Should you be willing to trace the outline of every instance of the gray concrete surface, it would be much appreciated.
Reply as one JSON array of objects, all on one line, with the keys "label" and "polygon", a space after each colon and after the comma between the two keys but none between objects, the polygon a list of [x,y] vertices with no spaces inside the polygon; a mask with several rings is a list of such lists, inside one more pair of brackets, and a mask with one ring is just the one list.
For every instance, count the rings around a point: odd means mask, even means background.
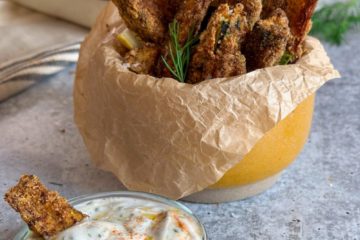
[{"label": "gray concrete surface", "polygon": [[[330,82],[318,92],[312,133],[304,150],[297,160],[283,175],[277,185],[265,193],[250,199],[231,203],[210,205],[186,203],[204,223],[211,240],[264,239],[274,240],[283,239],[295,240],[302,239],[327,240],[340,239],[351,240],[360,239],[360,98],[360,87],[359,70],[360,60],[359,33],[348,34],[346,43],[340,47],[325,45],[335,65],[343,75],[342,79]],[[75,72],[73,68],[60,75],[40,84],[0,105],[0,197],[11,186],[15,184],[20,174],[27,173],[39,175],[47,185],[69,198],[84,194],[115,190],[121,187],[118,181],[109,173],[95,169],[92,164],[73,122],[72,109],[72,80]],[[0,198],[0,240],[10,240],[19,229],[22,221]]]}]

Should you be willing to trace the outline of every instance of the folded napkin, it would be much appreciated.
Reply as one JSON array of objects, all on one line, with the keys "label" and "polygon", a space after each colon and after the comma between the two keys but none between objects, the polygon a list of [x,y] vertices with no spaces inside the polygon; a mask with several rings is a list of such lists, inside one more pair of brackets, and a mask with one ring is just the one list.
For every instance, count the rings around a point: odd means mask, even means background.
[{"label": "folded napkin", "polygon": [[[104,1],[94,0],[23,0],[0,1],[0,43],[0,102],[15,94],[44,79],[61,71],[68,66],[75,63],[78,57],[79,44],[87,33],[89,28],[77,25],[90,26],[96,17],[97,12],[101,10]],[[46,15],[42,13],[28,9],[14,2],[20,3],[47,13]],[[69,21],[64,21],[54,17],[49,16],[51,13]]]}]

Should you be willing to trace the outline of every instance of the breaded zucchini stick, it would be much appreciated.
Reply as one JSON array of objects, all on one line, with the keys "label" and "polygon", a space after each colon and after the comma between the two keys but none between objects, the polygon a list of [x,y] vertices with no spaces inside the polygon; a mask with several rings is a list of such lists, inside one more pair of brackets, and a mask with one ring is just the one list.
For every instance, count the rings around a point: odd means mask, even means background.
[{"label": "breaded zucchini stick", "polygon": [[188,75],[188,83],[197,83],[201,81],[205,80],[204,74],[204,70],[205,66],[208,61],[210,62],[215,60],[215,51],[219,40],[224,37],[227,31],[229,25],[228,18],[229,12],[230,10],[228,4],[221,4],[217,9],[212,15],[207,27],[206,30],[201,33],[200,38],[200,43],[195,47],[193,55],[190,64]]},{"label": "breaded zucchini stick", "polygon": [[[203,20],[212,1],[213,0],[183,0],[179,7],[178,11],[175,15],[175,19],[179,25],[179,35],[178,33],[179,44],[182,45],[186,42],[188,38],[189,32],[193,31],[194,35],[196,35],[200,29],[201,24]],[[160,77],[170,77],[172,76],[170,72],[163,63],[162,58],[159,58],[157,66],[157,75]],[[162,50],[162,55],[167,61],[171,66],[170,55],[171,38],[167,38],[163,52]]]},{"label": "breaded zucchini stick", "polygon": [[25,175],[20,178],[19,183],[5,194],[5,199],[9,204],[13,208],[18,212],[19,212],[22,218],[27,224],[32,231],[44,237],[52,236],[72,226],[86,217],[85,215],[70,206],[68,202],[56,192],[50,191],[44,186],[36,176],[30,175]]},{"label": "breaded zucchini stick", "polygon": [[161,43],[166,35],[167,29],[167,25],[164,14],[161,10],[156,1],[152,0],[112,0],[117,7],[122,18],[126,24],[128,28],[137,33],[143,40],[148,41],[155,43]]},{"label": "breaded zucchini stick", "polygon": [[[246,33],[251,29],[248,28],[249,24],[247,20],[246,12],[244,12],[244,6],[241,4],[237,4],[232,10],[229,20],[229,27],[215,54],[215,61],[211,64],[213,65],[212,69],[211,78],[229,77],[234,76],[240,75],[246,73],[246,62],[245,58],[241,53],[241,45],[245,38]],[[208,67],[206,66],[204,76],[210,76],[211,67],[207,72]]]},{"label": "breaded zucchini stick", "polygon": [[179,31],[180,29],[179,38],[179,43],[184,44],[188,38],[188,34],[192,29],[196,35],[200,28],[202,22],[212,1],[213,0],[184,0],[180,6],[178,11],[175,16],[175,20],[179,23]]},{"label": "breaded zucchini stick", "polygon": [[183,0],[154,0],[159,7],[161,12],[165,15],[164,16],[166,22],[166,26],[171,22],[172,22]]},{"label": "breaded zucchini stick", "polygon": [[213,14],[206,29],[200,36],[200,43],[196,46],[190,65],[188,80],[189,83],[197,83],[207,79],[222,77],[227,77],[239,75],[246,72],[245,57],[240,53],[241,46],[246,34],[249,30],[246,16],[243,4],[238,4],[231,8],[228,4],[221,4]]},{"label": "breaded zucchini stick", "polygon": [[160,52],[159,48],[154,45],[155,44],[146,43],[145,45],[139,48],[133,49],[126,53],[124,57],[124,61],[128,64],[129,64],[129,69],[134,72],[140,74],[153,74],[153,71],[157,60],[159,56]]},{"label": "breaded zucchini stick", "polygon": [[302,44],[306,36],[311,28],[311,18],[317,3],[317,0],[263,0],[263,8],[262,17],[266,18],[271,14],[274,9],[280,8],[284,10],[289,20],[289,24],[291,31],[292,36],[289,42],[288,46],[288,50],[296,59],[300,57],[303,53]]},{"label": "breaded zucchini stick", "polygon": [[259,20],[255,25],[252,32],[249,33],[246,40],[242,50],[246,58],[247,64],[247,71],[252,71],[261,68],[269,67],[278,64],[285,52],[289,37],[290,37],[290,30],[288,24],[289,24],[288,20],[284,11],[280,9],[276,9],[268,18],[263,20]]},{"label": "breaded zucchini stick", "polygon": [[247,19],[250,29],[252,29],[252,28],[257,21],[260,20],[260,16],[262,11],[262,0],[221,0],[213,2],[213,5],[226,4],[226,3],[230,5],[235,5],[239,3],[241,3],[244,7],[244,11],[246,14]]},{"label": "breaded zucchini stick", "polygon": [[262,11],[262,0],[241,0],[240,2],[244,7],[244,11],[246,15],[247,21],[251,30],[257,21],[260,20],[260,16]]}]

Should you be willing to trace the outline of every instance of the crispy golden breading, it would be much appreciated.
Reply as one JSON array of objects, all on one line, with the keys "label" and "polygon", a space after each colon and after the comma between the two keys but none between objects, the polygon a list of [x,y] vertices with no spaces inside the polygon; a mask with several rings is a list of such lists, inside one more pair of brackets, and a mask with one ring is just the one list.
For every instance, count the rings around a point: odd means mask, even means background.
[{"label": "crispy golden breading", "polygon": [[242,74],[246,72],[245,57],[240,53],[241,46],[246,34],[249,30],[245,12],[242,4],[237,4],[232,8],[227,4],[221,4],[213,14],[206,29],[200,36],[200,43],[196,46],[190,65],[188,77],[188,83],[197,83],[206,79],[222,77],[228,77]]},{"label": "crispy golden breading", "polygon": [[302,44],[306,36],[311,28],[311,18],[317,3],[317,0],[263,0],[263,11],[262,16],[267,17],[274,9],[280,8],[284,10],[289,20],[289,25],[291,30],[292,38],[289,42],[288,50],[297,58],[301,57],[302,53]]},{"label": "crispy golden breading", "polygon": [[260,20],[260,16],[262,11],[262,0],[220,0],[212,3],[212,5],[226,4],[233,5],[240,3],[244,6],[244,13],[245,11],[247,17],[247,21],[249,25],[250,29],[252,29],[252,28],[257,21]]},{"label": "crispy golden breading", "polygon": [[179,35],[179,44],[183,44],[187,41],[189,30],[193,30],[195,34],[199,31],[201,24],[203,20],[212,1],[213,0],[183,0],[181,6],[180,4],[179,9],[175,16],[176,21],[179,23],[179,28],[180,32]]},{"label": "crispy golden breading", "polygon": [[161,11],[164,15],[164,19],[166,24],[166,26],[171,22],[172,22],[178,10],[180,5],[183,1],[184,0],[154,0],[159,7]]},{"label": "crispy golden breading", "polygon": [[[232,11],[231,15],[229,19],[229,27],[215,54],[215,60],[213,63],[212,79],[213,78],[229,77],[239,75],[246,73],[246,62],[245,57],[241,53],[241,45],[245,38],[246,33],[251,29],[248,28],[249,24],[247,20],[246,12],[244,12],[244,6],[241,4],[237,4]],[[205,76],[209,75],[205,68]]]},{"label": "crispy golden breading", "polygon": [[[177,35],[180,47],[185,44],[191,31],[195,36],[200,34],[200,42],[193,49],[191,56],[186,82],[197,83],[206,79],[239,75],[253,70],[278,64],[285,51],[291,55],[295,61],[303,55],[302,47],[304,39],[311,27],[311,19],[317,0],[151,0],[147,1],[133,0],[113,0],[117,5],[122,16],[128,27],[138,34],[145,41],[157,44],[161,52],[157,52],[154,48],[148,47],[132,50],[126,54],[125,59],[130,65],[130,69],[137,73],[153,74],[158,77],[173,77],[169,69],[174,67],[170,56],[172,43],[168,29],[169,23],[176,19],[179,31]],[[159,56],[163,56],[169,66],[165,66],[163,59]]]},{"label": "crispy golden breading", "polygon": [[[178,37],[180,45],[183,45],[187,41],[190,30],[196,35],[200,29],[201,24],[203,20],[212,1],[213,0],[183,0],[179,6],[179,9],[175,15],[175,19],[179,25],[179,33]],[[163,62],[159,57],[157,67],[157,76],[162,77],[170,77],[172,76],[170,72],[166,67]],[[165,46],[162,54],[169,64],[171,65],[170,56],[170,51],[171,39],[167,38],[164,45]]]},{"label": "crispy golden breading", "polygon": [[200,38],[200,43],[195,47],[189,67],[188,78],[188,83],[197,83],[206,79],[203,75],[204,69],[207,62],[215,61],[215,52],[217,44],[218,38],[224,37],[226,30],[227,32],[228,21],[225,21],[229,14],[229,5],[225,4],[221,4],[217,9],[212,15],[207,27],[206,30],[201,33]]},{"label": "crispy golden breading", "polygon": [[167,24],[165,20],[165,16],[157,4],[154,0],[113,0],[119,11],[122,18],[126,24],[128,28],[137,33],[143,40],[152,42],[157,43],[161,43],[166,35],[167,29]]},{"label": "crispy golden breading", "polygon": [[256,22],[259,20],[260,20],[260,16],[262,11],[262,0],[241,0],[240,2],[244,7],[244,11],[246,15],[247,21],[251,30]]},{"label": "crispy golden breading", "polygon": [[13,208],[18,212],[19,212],[22,218],[28,225],[31,230],[44,237],[48,236],[52,236],[72,226],[86,217],[87,216],[71,207],[64,198],[60,196],[57,192],[50,191],[39,181],[38,177],[31,175],[25,175],[20,178],[19,183],[5,194],[5,199],[9,204]]},{"label": "crispy golden breading", "polygon": [[282,56],[284,55],[289,37],[290,37],[290,30],[288,24],[288,20],[284,11],[280,9],[276,9],[267,19],[258,21],[255,25],[252,32],[249,33],[242,49],[247,61],[247,71],[252,71],[261,68],[269,67],[278,64]]},{"label": "crispy golden breading", "polygon": [[215,0],[211,3],[211,6],[213,6],[217,7],[221,4],[235,5],[242,2],[240,1],[242,0]]},{"label": "crispy golden breading", "polygon": [[125,62],[129,64],[129,69],[134,72],[136,73],[143,74],[153,74],[153,70],[155,66],[157,60],[159,56],[160,52],[159,48],[152,44],[147,43],[147,44],[140,48],[134,49],[126,53],[124,58]]}]

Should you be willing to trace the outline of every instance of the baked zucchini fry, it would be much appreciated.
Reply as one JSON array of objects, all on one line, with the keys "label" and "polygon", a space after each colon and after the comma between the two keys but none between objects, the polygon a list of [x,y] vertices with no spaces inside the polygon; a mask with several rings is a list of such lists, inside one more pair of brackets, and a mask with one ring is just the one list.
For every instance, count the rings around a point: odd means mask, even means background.
[{"label": "baked zucchini fry", "polygon": [[206,29],[200,36],[200,43],[196,46],[190,65],[188,80],[189,83],[197,83],[207,79],[222,77],[228,77],[242,74],[246,72],[245,59],[240,51],[242,42],[245,38],[246,33],[249,31],[248,24],[244,11],[244,7],[241,3],[231,7],[227,4],[221,4],[213,14]]},{"label": "baked zucchini fry", "polygon": [[275,9],[280,8],[284,10],[289,20],[289,24],[291,31],[292,36],[289,42],[288,47],[289,52],[294,55],[294,58],[297,59],[303,54],[302,44],[304,40],[311,28],[311,18],[313,14],[315,8],[318,1],[316,0],[263,0],[263,8],[262,17],[267,18]]},{"label": "baked zucchini fry", "polygon": [[153,71],[157,60],[159,56],[160,52],[159,48],[155,46],[155,44],[146,43],[145,45],[139,48],[136,48],[131,50],[125,54],[124,59],[125,63],[129,64],[129,69],[134,72],[140,74],[153,74]]},{"label": "baked zucchini fry", "polygon": [[[246,62],[245,58],[241,53],[241,45],[245,39],[246,34],[250,30],[248,21],[247,20],[247,15],[242,4],[236,4],[232,10],[229,20],[229,27],[223,39],[220,43],[216,51],[215,56],[215,60],[216,61],[212,62],[213,68],[212,66],[213,71],[211,75],[212,78],[230,77],[240,75],[246,73]],[[205,71],[204,75],[207,76],[210,74]],[[205,70],[209,68],[206,66]]]},{"label": "baked zucchini fry", "polygon": [[256,22],[259,20],[260,20],[260,16],[262,11],[262,1],[260,0],[241,0],[240,3],[243,4],[244,8],[244,12],[245,12],[248,24],[251,30]]},{"label": "baked zucchini fry", "polygon": [[233,6],[239,3],[241,3],[244,7],[244,11],[246,14],[247,19],[250,29],[252,29],[252,28],[257,21],[260,20],[260,16],[262,11],[262,0],[219,0],[221,1],[216,1],[211,4],[217,6],[220,4],[226,4],[233,5]]},{"label": "baked zucchini fry", "polygon": [[200,28],[202,22],[212,1],[213,0],[184,0],[180,6],[178,11],[175,16],[175,20],[179,23],[179,42],[182,46],[187,40],[189,32],[192,30],[195,36],[197,34]]},{"label": "baked zucchini fry", "polygon": [[165,20],[166,17],[163,12],[158,5],[154,0],[112,0],[117,7],[122,18],[126,24],[128,28],[137,33],[143,40],[148,41],[155,43],[161,43],[166,35],[167,29],[167,24]]},{"label": "baked zucchini fry", "polygon": [[[185,0],[180,4],[174,19],[177,23],[179,27],[178,40],[180,46],[182,46],[188,41],[189,33],[191,31],[195,37],[198,34],[203,20],[212,1],[213,0]],[[168,68],[164,64],[163,58],[159,58],[157,66],[157,77],[172,77],[172,75]],[[162,50],[162,55],[166,61],[172,67],[171,59],[170,54],[171,39],[169,36],[165,42],[165,47],[163,51]]]},{"label": "baked zucchini fry", "polygon": [[223,39],[228,29],[229,25],[229,14],[230,10],[229,5],[225,4],[221,4],[217,9],[212,15],[205,31],[202,32],[200,36],[200,42],[195,48],[190,63],[188,75],[188,83],[197,83],[205,80],[204,71],[205,66],[207,62],[215,61],[215,51],[217,47],[218,42]]},{"label": "baked zucchini fry", "polygon": [[20,178],[19,183],[5,194],[5,199],[13,209],[20,213],[21,217],[27,224],[32,231],[44,237],[50,237],[72,226],[86,217],[86,216],[72,207],[65,198],[61,197],[57,192],[49,191],[40,181],[37,176],[29,175],[25,175]]},{"label": "baked zucchini fry", "polygon": [[179,7],[183,1],[184,0],[153,0],[157,5],[164,16],[166,26],[171,22],[172,22],[179,8]]},{"label": "baked zucchini fry", "polygon": [[260,68],[264,68],[268,67],[273,66],[279,63],[286,50],[287,43],[290,36],[290,30],[288,24],[288,20],[284,11],[280,9],[276,9],[268,18],[263,20],[259,20],[255,25],[252,32],[249,33],[242,49],[247,61],[247,72],[252,71]]}]

